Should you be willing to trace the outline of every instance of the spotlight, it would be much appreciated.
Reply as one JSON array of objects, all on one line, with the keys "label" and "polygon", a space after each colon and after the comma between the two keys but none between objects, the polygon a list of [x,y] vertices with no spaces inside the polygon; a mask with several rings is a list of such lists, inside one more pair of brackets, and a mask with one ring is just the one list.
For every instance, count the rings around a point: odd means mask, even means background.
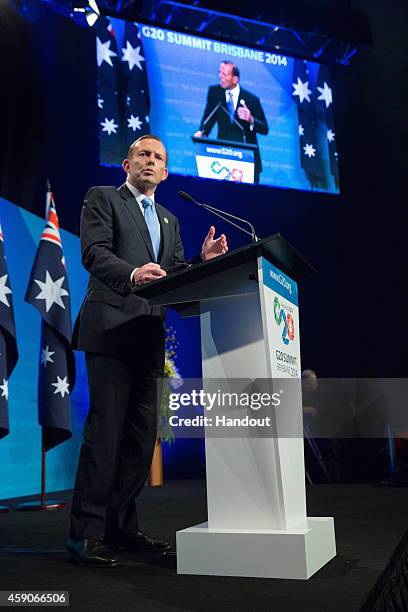
[{"label": "spotlight", "polygon": [[87,9],[86,10],[86,20],[89,26],[92,27],[100,16],[100,11],[97,4],[95,0],[89,0]]},{"label": "spotlight", "polygon": [[100,11],[98,6],[96,0],[90,0],[87,2],[75,2],[75,6],[73,7],[73,11],[79,13],[83,13],[87,22],[88,26],[92,27],[100,16]]}]

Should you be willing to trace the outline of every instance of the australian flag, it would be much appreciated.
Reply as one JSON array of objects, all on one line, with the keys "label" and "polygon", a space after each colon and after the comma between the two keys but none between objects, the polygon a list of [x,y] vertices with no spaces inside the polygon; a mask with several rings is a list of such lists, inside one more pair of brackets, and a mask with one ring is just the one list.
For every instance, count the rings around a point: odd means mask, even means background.
[{"label": "australian flag", "polygon": [[96,46],[98,93],[97,99],[100,149],[100,164],[120,165],[130,144],[139,137],[151,131],[149,124],[150,100],[146,64],[139,24],[112,18],[100,17],[96,23]]},{"label": "australian flag", "polygon": [[2,229],[0,224],[0,438],[6,436],[9,432],[8,401],[8,381],[18,359],[18,355],[12,297],[12,292],[9,279],[7,265],[4,250],[4,245]]},{"label": "australian flag", "polygon": [[42,319],[38,390],[38,401],[39,423],[43,428],[43,444],[46,450],[53,448],[67,439],[72,435],[71,426],[70,397],[75,381],[75,361],[70,346],[72,331],[70,299],[67,274],[60,236],[58,219],[52,194],[49,190],[47,194],[47,221],[43,231],[32,269],[25,300],[39,310]]},{"label": "australian flag", "polygon": [[292,95],[296,100],[298,111],[299,127],[299,144],[300,162],[303,169],[307,172],[312,184],[325,176],[324,166],[322,162],[322,153],[320,143],[320,133],[313,92],[312,79],[309,70],[308,62],[305,60],[294,60],[293,90]]},{"label": "australian flag", "polygon": [[331,85],[331,80],[328,66],[322,64],[319,68],[316,89],[317,93],[318,113],[320,115],[322,122],[325,126],[326,132],[323,137],[327,144],[330,167],[330,171],[335,181],[336,186],[339,186],[338,156],[336,138],[334,127],[333,98]]}]

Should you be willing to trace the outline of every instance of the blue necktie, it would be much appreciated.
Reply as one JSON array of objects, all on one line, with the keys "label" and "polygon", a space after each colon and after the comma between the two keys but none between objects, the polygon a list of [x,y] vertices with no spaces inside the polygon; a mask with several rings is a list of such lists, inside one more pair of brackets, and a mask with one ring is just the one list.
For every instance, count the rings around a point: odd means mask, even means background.
[{"label": "blue necktie", "polygon": [[229,90],[228,92],[229,98],[227,102],[227,106],[229,111],[230,119],[230,120],[232,124],[234,120],[235,108],[234,110],[233,96],[232,92]]},{"label": "blue necktie", "polygon": [[160,231],[158,219],[157,214],[153,206],[153,202],[150,198],[146,197],[142,200],[142,204],[144,208],[144,216],[150,235],[154,253],[156,263],[157,262],[160,248]]}]

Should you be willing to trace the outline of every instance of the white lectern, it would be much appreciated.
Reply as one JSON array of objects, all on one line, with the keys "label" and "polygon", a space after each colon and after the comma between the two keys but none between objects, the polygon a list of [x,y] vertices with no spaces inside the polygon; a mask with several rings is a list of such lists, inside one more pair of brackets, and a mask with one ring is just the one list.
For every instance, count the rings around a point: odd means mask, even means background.
[{"label": "white lectern", "polygon": [[306,507],[303,438],[293,432],[302,432],[302,409],[300,379],[299,315],[297,282],[312,269],[309,265],[282,236],[278,234],[155,282],[136,292],[152,303],[171,306],[187,314],[200,315],[204,389],[211,389],[213,379],[259,379],[272,379],[282,386],[281,379],[292,378],[289,398],[271,411],[271,437],[256,437],[244,432],[241,437],[222,438],[206,435],[206,455],[208,522],[177,532],[177,573],[190,574],[307,579],[336,555],[333,517],[306,517]]}]

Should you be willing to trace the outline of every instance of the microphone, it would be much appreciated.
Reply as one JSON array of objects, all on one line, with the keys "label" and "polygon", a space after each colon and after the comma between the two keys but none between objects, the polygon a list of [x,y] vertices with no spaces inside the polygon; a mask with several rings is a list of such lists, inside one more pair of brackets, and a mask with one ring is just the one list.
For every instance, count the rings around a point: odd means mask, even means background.
[{"label": "microphone", "polygon": [[[246,234],[250,235],[253,242],[258,242],[259,240],[255,232],[254,226],[247,220],[241,218],[226,211],[223,211],[212,206],[207,204],[201,203],[196,200],[188,193],[183,191],[179,191],[178,194],[181,198],[194,203],[199,206],[211,212],[215,215],[219,217],[226,222],[230,224]],[[246,230],[236,223],[230,220],[234,219],[249,226],[251,231]]]},{"label": "microphone", "polygon": [[221,103],[219,101],[216,106],[214,108],[205,119],[202,123],[202,127],[203,129],[216,112],[220,106]]}]

